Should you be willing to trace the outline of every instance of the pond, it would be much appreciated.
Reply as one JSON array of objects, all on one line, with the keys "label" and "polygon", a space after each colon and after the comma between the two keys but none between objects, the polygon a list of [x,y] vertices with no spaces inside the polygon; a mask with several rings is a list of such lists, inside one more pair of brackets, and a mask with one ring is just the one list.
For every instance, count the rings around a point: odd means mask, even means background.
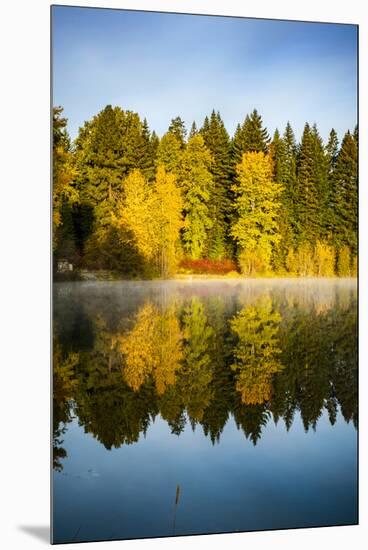
[{"label": "pond", "polygon": [[225,279],[157,282],[84,282],[54,284],[53,510],[53,543],[353,524],[357,524],[357,291],[355,279],[263,279],[257,280]]}]

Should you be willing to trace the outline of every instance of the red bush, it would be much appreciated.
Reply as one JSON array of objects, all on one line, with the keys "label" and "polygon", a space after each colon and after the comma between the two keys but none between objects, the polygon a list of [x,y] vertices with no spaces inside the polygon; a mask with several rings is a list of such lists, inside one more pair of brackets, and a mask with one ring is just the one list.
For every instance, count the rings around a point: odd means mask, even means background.
[{"label": "red bush", "polygon": [[185,259],[181,261],[180,266],[182,269],[189,270],[194,273],[199,274],[225,274],[231,271],[237,271],[237,266],[235,262],[231,260],[227,259],[222,260],[200,259],[196,260],[190,259]]}]

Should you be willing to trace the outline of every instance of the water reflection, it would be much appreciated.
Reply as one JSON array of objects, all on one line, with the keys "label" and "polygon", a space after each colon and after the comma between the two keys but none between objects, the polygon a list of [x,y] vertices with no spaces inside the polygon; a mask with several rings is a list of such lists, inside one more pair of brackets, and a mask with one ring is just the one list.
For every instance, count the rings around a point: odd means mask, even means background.
[{"label": "water reflection", "polygon": [[90,304],[80,299],[74,305],[64,297],[67,307],[56,314],[54,340],[54,468],[60,470],[66,454],[62,444],[64,430],[75,414],[86,432],[92,434],[107,449],[137,442],[159,413],[174,434],[180,435],[188,422],[194,431],[199,424],[214,444],[220,441],[222,432],[231,414],[239,429],[255,445],[262,435],[262,430],[271,419],[277,423],[281,418],[290,429],[296,410],[300,411],[305,430],[316,429],[318,420],[324,410],[328,411],[330,423],[334,425],[339,407],[345,420],[357,424],[357,385],[356,292],[349,289],[345,292],[336,291],[324,298],[311,294],[291,293],[286,291],[236,292],[230,296],[171,293],[161,300],[145,295],[130,306],[124,301],[120,310],[106,302]]}]

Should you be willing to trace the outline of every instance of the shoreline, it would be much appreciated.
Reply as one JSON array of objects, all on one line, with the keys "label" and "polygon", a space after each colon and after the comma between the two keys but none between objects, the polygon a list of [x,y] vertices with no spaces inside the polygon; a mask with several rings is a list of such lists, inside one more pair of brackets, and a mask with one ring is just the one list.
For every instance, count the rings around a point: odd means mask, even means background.
[{"label": "shoreline", "polygon": [[358,275],[342,277],[336,276],[298,276],[290,274],[278,275],[270,275],[248,276],[229,274],[177,274],[170,278],[165,279],[159,278],[146,279],[140,278],[126,278],[116,272],[106,271],[89,271],[83,270],[65,274],[61,273],[55,274],[52,280],[52,284],[67,282],[120,282],[143,283],[172,282],[194,282],[219,281],[224,282],[267,281],[280,281],[284,280],[293,281],[340,281],[349,280],[358,282]]}]

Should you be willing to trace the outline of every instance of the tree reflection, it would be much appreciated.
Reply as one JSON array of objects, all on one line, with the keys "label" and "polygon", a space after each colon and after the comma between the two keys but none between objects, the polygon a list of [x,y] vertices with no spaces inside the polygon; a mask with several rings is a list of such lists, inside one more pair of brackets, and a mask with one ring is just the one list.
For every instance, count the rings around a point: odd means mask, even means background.
[{"label": "tree reflection", "polygon": [[243,308],[234,318],[231,322],[231,329],[236,334],[238,341],[234,350],[234,363],[230,366],[236,373],[236,388],[240,393],[243,404],[261,404],[269,400],[271,396],[273,375],[281,371],[282,367],[279,358],[281,351],[277,337],[281,318],[280,312],[274,310],[271,298],[266,297],[259,300],[256,304]]},{"label": "tree reflection", "polygon": [[[160,306],[151,301],[141,304],[130,318],[119,317],[101,309],[97,315],[90,312],[82,325],[90,327],[87,345],[84,336],[61,326],[61,318],[55,332],[54,361],[54,467],[60,470],[66,453],[62,446],[65,427],[75,411],[81,425],[108,449],[138,442],[158,413],[168,424],[173,434],[180,435],[188,421],[194,430],[198,424],[214,444],[219,441],[225,425],[231,417],[249,440],[256,444],[271,417],[276,422],[283,420],[288,430],[292,427],[296,412],[300,413],[305,430],[315,429],[322,412],[326,411],[331,424],[335,423],[340,410],[344,419],[357,425],[357,354],[356,299],[351,295],[341,300],[336,298],[324,303],[305,300],[294,300],[287,296],[267,294],[252,301],[245,297],[241,304],[218,297],[176,299]],[[81,311],[74,313],[81,318]]]}]

